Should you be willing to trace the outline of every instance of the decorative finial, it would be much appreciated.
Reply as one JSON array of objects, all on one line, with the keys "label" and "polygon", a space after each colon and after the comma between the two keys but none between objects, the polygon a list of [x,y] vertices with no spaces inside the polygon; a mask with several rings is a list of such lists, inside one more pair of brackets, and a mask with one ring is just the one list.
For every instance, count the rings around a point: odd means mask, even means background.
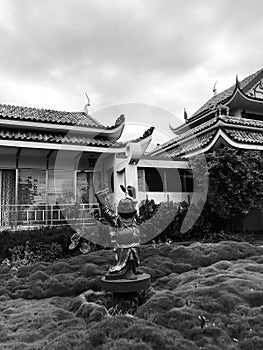
[{"label": "decorative finial", "polygon": [[184,117],[186,124],[188,121],[188,117],[185,107],[184,109]]},{"label": "decorative finial", "polygon": [[216,87],[217,81],[216,81],[213,88],[213,92],[214,96],[217,95],[217,91]]},{"label": "decorative finial", "polygon": [[84,109],[85,112],[88,113],[88,108],[90,105],[90,100],[88,95],[85,91],[85,93],[87,100],[87,104],[85,104]]},{"label": "decorative finial", "polygon": [[115,125],[116,127],[122,124],[123,122],[124,124],[125,118],[124,114],[121,114],[117,119],[115,123]]},{"label": "decorative finial", "polygon": [[238,74],[236,74],[236,87],[240,88],[240,83],[238,78]]},{"label": "decorative finial", "polygon": [[143,139],[151,135],[152,135],[153,132],[155,128],[153,127],[151,127],[145,131],[142,137],[142,139]]}]

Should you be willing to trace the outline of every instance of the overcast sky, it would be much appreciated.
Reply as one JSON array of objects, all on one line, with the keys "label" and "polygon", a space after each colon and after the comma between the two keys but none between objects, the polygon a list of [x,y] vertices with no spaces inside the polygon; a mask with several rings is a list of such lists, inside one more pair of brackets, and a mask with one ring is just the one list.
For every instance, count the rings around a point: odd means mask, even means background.
[{"label": "overcast sky", "polygon": [[[10,104],[71,111],[81,111],[86,102],[84,92],[88,92],[91,102],[90,113],[107,125],[113,125],[119,114],[124,113],[128,123],[146,123],[168,132],[170,123],[174,126],[178,125],[178,117],[182,119],[184,106],[190,115],[212,96],[213,86],[216,80],[218,92],[234,84],[236,72],[241,79],[263,67],[263,51],[262,47],[263,29],[263,0],[257,0],[164,0],[0,0],[0,102]],[[104,108],[117,104],[117,108]],[[147,104],[153,108],[144,108]]]}]

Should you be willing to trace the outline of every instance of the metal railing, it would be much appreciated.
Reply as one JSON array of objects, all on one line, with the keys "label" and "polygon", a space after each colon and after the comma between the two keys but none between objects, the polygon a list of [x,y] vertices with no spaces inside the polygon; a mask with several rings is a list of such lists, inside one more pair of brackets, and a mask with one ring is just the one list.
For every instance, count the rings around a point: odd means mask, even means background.
[{"label": "metal railing", "polygon": [[22,227],[47,226],[56,226],[74,224],[91,225],[94,221],[93,217],[94,211],[98,211],[99,207],[97,203],[91,203],[87,204],[54,204],[26,205],[2,205],[0,208],[0,229],[10,228],[15,229]]}]

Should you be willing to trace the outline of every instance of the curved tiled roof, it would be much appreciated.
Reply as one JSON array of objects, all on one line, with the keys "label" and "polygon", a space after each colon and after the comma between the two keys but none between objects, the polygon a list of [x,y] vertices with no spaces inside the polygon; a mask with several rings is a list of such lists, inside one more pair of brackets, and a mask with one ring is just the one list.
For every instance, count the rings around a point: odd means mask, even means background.
[{"label": "curved tiled roof", "polygon": [[212,130],[212,131],[202,135],[194,138],[181,144],[175,142],[175,139],[174,142],[174,148],[166,151],[165,149],[159,154],[166,158],[172,158],[181,156],[190,152],[201,148],[207,145],[212,139],[216,132],[216,130]]},{"label": "curved tiled roof", "polygon": [[117,142],[116,139],[107,139],[99,134],[95,137],[91,137],[84,135],[80,135],[71,133],[55,132],[49,132],[24,130],[1,128],[0,131],[0,140],[18,141],[37,142],[43,142],[59,144],[86,145],[85,146],[109,147],[117,149],[124,148],[130,142],[137,143],[151,136],[153,132],[154,128],[152,127],[144,132],[143,136],[137,138],[137,139],[124,142]]},{"label": "curved tiled roof", "polygon": [[[203,114],[208,111],[215,108],[217,104],[224,103],[227,98],[231,97],[235,89],[236,85],[236,84],[211,98],[193,114],[189,120],[190,120],[198,116]],[[243,89],[250,83],[262,72],[263,72],[263,69],[261,69],[256,72],[250,75],[241,81],[240,81],[239,85],[241,89]]]},{"label": "curved tiled roof", "polygon": [[181,135],[179,135],[172,139],[158,146],[150,152],[148,153],[151,155],[155,155],[153,154],[158,153],[163,149],[165,149],[182,140],[185,138],[189,137],[196,134],[196,133],[213,125],[217,122],[218,118],[216,117],[215,117],[211,119],[202,124],[198,125],[198,126],[192,129],[187,130],[186,132]]},{"label": "curved tiled roof", "polygon": [[[240,126],[246,126],[252,128],[263,128],[263,121],[244,118],[238,118],[234,116],[217,116],[198,126],[192,129],[190,129],[183,134],[178,136],[162,145],[159,146],[149,153],[149,155],[162,154],[166,153],[173,157],[181,154],[189,152],[195,149],[199,143],[202,147],[210,141],[212,136],[214,135],[217,129],[217,122],[221,121],[227,126],[223,128],[227,135],[236,141],[248,143],[263,143],[263,134],[262,132],[243,130],[239,130],[235,128],[231,128],[231,125]],[[211,127],[215,128],[202,135],[198,136],[198,132],[202,131]],[[196,136],[194,138],[190,137],[194,135]],[[182,140],[187,139],[184,141]]]},{"label": "curved tiled roof", "polygon": [[245,117],[239,118],[238,118],[234,116],[221,116],[220,119],[221,119],[225,122],[230,124],[241,125],[246,126],[263,128],[263,121],[259,120],[244,118]]},{"label": "curved tiled roof", "polygon": [[8,130],[0,129],[0,140],[28,141],[29,142],[42,142],[62,144],[73,144],[91,146],[109,147],[112,146],[113,142],[106,140],[102,138],[92,138],[84,136],[74,135],[66,135],[58,133],[55,134],[39,132],[34,132],[14,130]]},{"label": "curved tiled roof", "polygon": [[42,122],[54,124],[67,125],[74,125],[86,127],[105,128],[102,124],[86,113],[84,112],[74,112],[58,111],[47,109],[41,109],[28,107],[16,106],[4,104],[0,104],[0,118],[5,119],[17,120],[38,122]]},{"label": "curved tiled roof", "polygon": [[262,144],[263,142],[263,134],[260,132],[253,132],[249,131],[228,129],[224,131],[232,138],[236,141],[238,141],[244,143],[253,143],[253,144],[257,143]]}]

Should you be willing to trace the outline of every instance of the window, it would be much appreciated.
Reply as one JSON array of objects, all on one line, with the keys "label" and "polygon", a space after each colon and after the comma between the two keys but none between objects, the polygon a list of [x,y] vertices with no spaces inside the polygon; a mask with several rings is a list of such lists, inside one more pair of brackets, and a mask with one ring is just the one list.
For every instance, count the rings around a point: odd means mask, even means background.
[{"label": "window", "polygon": [[140,192],[144,192],[146,191],[145,176],[145,171],[144,169],[146,168],[137,168],[138,184],[138,189]]},{"label": "window", "polygon": [[191,170],[192,169],[180,169],[180,176],[182,180],[183,184],[183,192],[193,192],[193,174]]},{"label": "window", "polygon": [[42,204],[46,202],[46,170],[28,169],[19,169],[18,188],[18,203],[25,205],[35,205]]},{"label": "window", "polygon": [[144,192],[192,192],[193,188],[193,181],[191,169],[160,168],[142,167],[138,167],[138,187],[139,191]]},{"label": "window", "polygon": [[179,169],[164,169],[164,170],[166,174],[166,191],[169,192],[183,192],[182,179],[181,181],[180,172],[177,170]]},{"label": "window", "polygon": [[186,173],[186,192],[193,192],[193,174],[189,169]]},{"label": "window", "polygon": [[163,192],[164,187],[163,186],[163,171],[159,172],[156,168],[144,167],[146,168],[138,168],[138,183],[139,191],[148,192]]},{"label": "window", "polygon": [[145,168],[145,179],[147,190],[147,192],[163,192],[163,180],[162,175],[157,169],[153,168]]},{"label": "window", "polygon": [[48,201],[50,204],[61,203],[65,204],[68,203],[73,203],[75,200],[75,196],[74,175],[74,171],[64,170],[49,170],[48,175]]}]

